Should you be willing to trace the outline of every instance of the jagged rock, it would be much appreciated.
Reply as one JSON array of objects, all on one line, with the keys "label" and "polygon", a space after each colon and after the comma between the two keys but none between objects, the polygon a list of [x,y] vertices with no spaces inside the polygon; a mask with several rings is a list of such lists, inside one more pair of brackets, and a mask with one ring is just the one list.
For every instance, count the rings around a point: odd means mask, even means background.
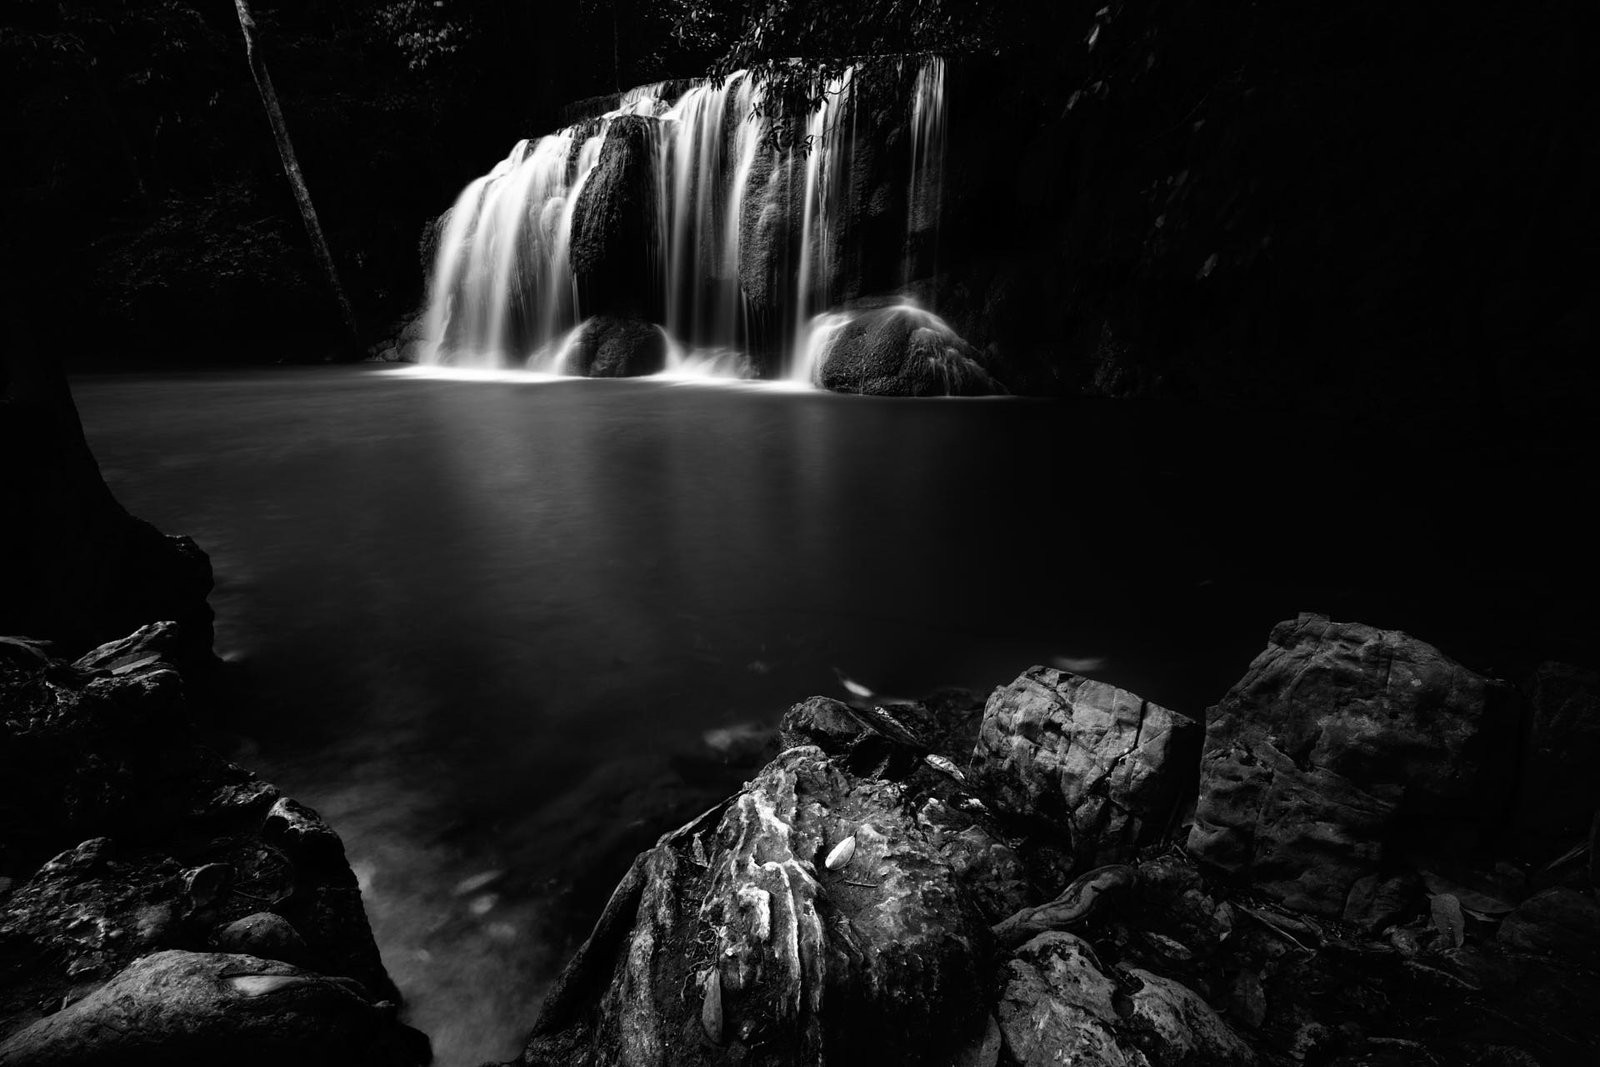
[{"label": "jagged rock", "polygon": [[431,1059],[426,1037],[395,1022],[393,1012],[372,1003],[359,985],[347,979],[325,977],[279,962],[243,955],[193,953],[173,950],[137,959],[97,991],[6,1039],[0,1046],[0,1062],[9,1067],[102,1067],[145,1064],[177,1065],[226,1063],[246,1067],[272,1067],[289,1062],[306,1065],[392,1067],[418,1067]]},{"label": "jagged rock", "polygon": [[1518,906],[1502,924],[1497,935],[1500,945],[1519,951],[1561,956],[1595,969],[1600,969],[1600,904],[1592,894],[1565,887],[1556,887],[1534,895]]},{"label": "jagged rock", "polygon": [[779,728],[780,745],[784,748],[813,744],[830,754],[839,754],[864,732],[864,727],[850,712],[849,707],[840,701],[822,696],[814,696],[789,708],[782,717]]},{"label": "jagged rock", "polygon": [[1164,832],[1178,802],[1192,782],[1202,731],[1193,720],[1105,683],[1043,667],[1032,667],[1009,686],[996,690],[988,702],[972,762],[974,776],[1013,811],[1043,816],[1070,828],[1079,865],[1123,862]]},{"label": "jagged rock", "polygon": [[1292,907],[1328,915],[1340,915],[1354,882],[1376,870],[1388,844],[1400,851],[1448,852],[1474,843],[1481,828],[1504,816],[1508,801],[1515,726],[1511,690],[1457,664],[1432,647],[1405,634],[1308,614],[1275,626],[1269,646],[1209,715],[1197,811],[1188,846],[1199,860],[1233,874],[1247,876]]},{"label": "jagged rock", "polygon": [[115,675],[123,674],[160,663],[171,665],[171,656],[181,648],[182,638],[178,625],[168,620],[143,626],[126,637],[103,644],[83,655],[73,663],[74,669],[85,672],[105,671]]},{"label": "jagged rock", "polygon": [[[638,860],[591,936],[547,1000],[524,1055],[525,1064],[649,1065],[738,1062],[759,1048],[763,1063],[816,1064],[826,1054],[881,1064],[922,1064],[980,1039],[985,1023],[979,978],[985,925],[962,897],[954,874],[906,808],[903,787],[887,781],[851,778],[813,746],[786,749],[727,806],[669,836]],[[825,869],[822,856],[852,835],[857,843],[849,862],[836,870]]]},{"label": "jagged rock", "polygon": [[1127,1023],[1135,1032],[1127,1039],[1140,1047],[1153,1067],[1178,1067],[1182,1065],[1227,1064],[1231,1067],[1244,1067],[1257,1061],[1254,1053],[1196,992],[1177,982],[1144,969],[1132,968],[1128,973],[1141,984],[1131,996],[1131,1015]]},{"label": "jagged rock", "polygon": [[1066,1063],[1095,1067],[1177,1067],[1182,1064],[1254,1064],[1256,1055],[1197,994],[1178,983],[1145,970],[1130,969],[1132,992],[1105,974],[1089,943],[1068,932],[1042,933],[1021,947],[1006,965],[1006,985],[997,1013],[1008,1051],[1021,1067]]},{"label": "jagged rock", "polygon": [[607,316],[597,316],[586,321],[570,344],[562,370],[566,373],[591,377],[626,377],[650,375],[663,370],[666,358],[666,338],[655,324],[636,319]]},{"label": "jagged rock", "polygon": [[813,372],[815,383],[835,392],[891,396],[985,395],[1006,392],[982,365],[978,352],[933,314],[906,304],[858,311],[837,313],[843,320],[828,326],[829,334],[821,343]]},{"label": "jagged rock", "polygon": [[929,798],[918,812],[918,820],[961,885],[983,916],[992,924],[1028,906],[1037,896],[1023,863],[1016,851],[970,814],[954,809],[938,798]]},{"label": "jagged rock", "polygon": [[306,954],[305,942],[293,925],[281,916],[268,912],[256,912],[227,924],[218,929],[213,938],[214,947],[223,952],[243,954],[298,964]]},{"label": "jagged rock", "polygon": [[1529,731],[1519,780],[1518,829],[1523,838],[1563,848],[1588,831],[1594,813],[1600,809],[1600,726],[1600,673],[1560,663],[1548,662],[1541,664],[1525,686],[1529,704]]},{"label": "jagged rock", "polygon": [[1421,898],[1421,881],[1415,874],[1404,872],[1385,875],[1375,873],[1363,876],[1353,883],[1347,895],[1342,914],[1344,921],[1355,925],[1370,933],[1375,933],[1415,911]]},{"label": "jagged rock", "polygon": [[645,305],[646,295],[655,291],[650,276],[656,214],[656,181],[652,143],[657,134],[654,121],[640,116],[619,116],[611,121],[596,164],[579,195],[572,224],[570,258],[583,297],[582,306],[598,313],[630,317],[650,314],[653,310]]}]

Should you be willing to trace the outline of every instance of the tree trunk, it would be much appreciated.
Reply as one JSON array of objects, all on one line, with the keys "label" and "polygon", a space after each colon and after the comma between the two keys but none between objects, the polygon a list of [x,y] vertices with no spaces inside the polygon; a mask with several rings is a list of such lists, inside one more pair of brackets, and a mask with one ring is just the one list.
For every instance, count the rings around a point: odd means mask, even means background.
[{"label": "tree trunk", "polygon": [[234,0],[245,42],[247,58],[274,136],[283,167],[301,214],[315,256],[338,304],[352,346],[359,346],[359,334],[353,309],[341,284],[335,263],[322,230],[307,187],[298,163],[276,95],[265,64],[257,48],[255,23],[247,0]]}]

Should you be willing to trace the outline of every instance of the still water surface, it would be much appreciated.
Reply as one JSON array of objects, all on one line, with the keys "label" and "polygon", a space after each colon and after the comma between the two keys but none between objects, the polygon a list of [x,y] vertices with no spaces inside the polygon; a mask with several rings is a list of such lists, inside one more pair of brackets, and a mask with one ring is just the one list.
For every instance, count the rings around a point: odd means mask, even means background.
[{"label": "still water surface", "polygon": [[74,386],[87,432],[111,488],[136,515],[197,538],[216,568],[217,641],[232,692],[213,725],[229,753],[322,812],[342,832],[387,964],[447,1066],[512,1056],[545,988],[635,849],[739,781],[705,753],[704,731],[776,720],[785,706],[813,692],[842,695],[836,670],[892,696],[952,683],[986,691],[1034,663],[1066,661],[1197,716],[1241,674],[1274,622],[1304,609],[1414,630],[1476,667],[1520,669],[1560,627],[1547,608],[1556,563],[1519,550],[1513,517],[1461,504],[1480,471],[1430,460],[1425,472],[1355,434],[1155,408],[1015,399],[902,401],[790,392],[766,386],[627,381],[439,380],[378,368],[274,368],[270,370],[79,377]]}]

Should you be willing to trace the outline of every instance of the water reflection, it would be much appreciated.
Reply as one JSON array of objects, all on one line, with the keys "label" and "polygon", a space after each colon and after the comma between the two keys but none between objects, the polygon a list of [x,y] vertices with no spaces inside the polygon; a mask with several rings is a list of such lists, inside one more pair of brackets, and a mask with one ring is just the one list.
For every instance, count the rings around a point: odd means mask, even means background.
[{"label": "water reflection", "polygon": [[[703,751],[704,730],[775,717],[810,692],[843,693],[835,669],[882,692],[918,694],[943,683],[986,688],[1054,658],[1195,714],[1239,676],[1275,620],[1310,608],[1425,633],[1470,663],[1476,639],[1514,626],[1541,641],[1521,573],[1497,586],[1490,564],[1507,531],[1451,522],[1416,495],[1377,480],[1342,487],[1337,509],[1306,489],[1278,431],[1180,418],[1170,411],[1014,400],[905,402],[780,391],[769,386],[532,379],[522,374],[464,381],[344,368],[85,379],[76,385],[86,428],[112,488],[130,509],[169,530],[190,532],[214,557],[220,645],[236,659],[237,691],[216,724],[251,742],[251,765],[324,813],[344,835],[385,959],[446,1065],[510,1057],[548,982],[634,851],[739,781]],[[1312,551],[1285,531],[1310,531],[1338,552]],[[1475,585],[1459,583],[1459,560],[1477,561]],[[1382,541],[1371,538],[1371,515],[1385,517]]]}]

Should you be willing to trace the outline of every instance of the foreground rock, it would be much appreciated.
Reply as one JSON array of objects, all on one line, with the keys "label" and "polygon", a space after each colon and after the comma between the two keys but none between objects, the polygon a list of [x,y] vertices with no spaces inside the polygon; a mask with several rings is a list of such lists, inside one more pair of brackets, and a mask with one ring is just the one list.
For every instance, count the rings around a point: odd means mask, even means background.
[{"label": "foreground rock", "polygon": [[1091,865],[1125,862],[1170,829],[1179,801],[1191,784],[1202,737],[1200,723],[1108,684],[1046,668],[1034,668],[990,697],[972,762],[975,775],[1014,811],[1056,820],[1069,828],[1079,862]]},{"label": "foreground rock", "polygon": [[1454,858],[1479,845],[1506,818],[1514,779],[1517,730],[1513,690],[1460,666],[1432,647],[1402,633],[1306,615],[1275,627],[1268,647],[1216,707],[1209,710],[1198,807],[1188,846],[1197,859],[1249,879],[1293,907],[1329,915],[1340,915],[1357,880],[1411,857]]},{"label": "foreground rock", "polygon": [[606,915],[546,1003],[523,1060],[530,1064],[677,1064],[736,1061],[759,1050],[768,1064],[820,1063],[835,1048],[878,1064],[926,1063],[955,1044],[981,1037],[984,1024],[978,993],[987,926],[961,896],[953,872],[918,826],[895,783],[850,777],[814,747],[786,750],[726,806],[683,828],[640,857],[608,906]]},{"label": "foreground rock", "polygon": [[[977,732],[979,703],[946,695],[927,704],[861,708],[815,697],[790,710],[780,732],[790,746],[731,800],[664,838],[635,863],[593,933],[549,996],[521,1061],[526,1064],[861,1063],[882,1064],[995,1063],[1005,1047],[1015,1063],[1057,1062],[1030,1057],[1052,1038],[1030,1038],[1032,1019],[1053,1019],[1082,1007],[1032,947],[1010,945],[992,930],[1017,909],[1045,902],[1064,869],[1036,881],[1012,841],[1013,821],[979,800],[967,760]],[[1192,992],[1152,973],[1139,1002],[1142,1022],[1131,1029],[1120,1020],[1108,991],[1082,1025],[1104,1029],[1104,1056],[1073,1061],[1087,1064],[1204,1062],[1196,1057],[1243,1047],[1219,1016]],[[1095,963],[1083,979],[1109,991],[1118,983]],[[1142,1041],[1170,1050],[1153,1059],[1140,1050]],[[1028,849],[1034,867],[1058,853]]]},{"label": "foreground rock", "polygon": [[831,391],[886,396],[967,396],[1007,392],[981,364],[977,351],[934,315],[908,304],[835,314],[821,327],[813,374],[816,384]]},{"label": "foreground rock", "polygon": [[[336,1061],[337,1055],[314,1051],[310,1035],[321,1029],[323,1045],[350,1062],[408,1064],[427,1062],[426,1039],[395,1022],[396,993],[382,966],[341,841],[312,811],[194,742],[182,680],[165,651],[185,645],[173,624],[154,624],[75,661],[0,658],[0,874],[11,887],[0,916],[0,1063],[147,1062],[174,1063]],[[224,978],[253,974],[294,978],[257,993]],[[256,959],[245,969],[208,949],[248,949]]]},{"label": "foreground rock", "polygon": [[[640,857],[545,1003],[522,1064],[1076,1064],[1082,1067],[1199,1067],[1203,1065],[1587,1065],[1599,1061],[1600,903],[1581,850],[1528,870],[1494,852],[1517,751],[1495,741],[1517,707],[1507,687],[1474,674],[1409,636],[1305,615],[1275,628],[1270,645],[1213,715],[1202,763],[1198,722],[1098,681],[1035,667],[982,702],[954,696],[886,706],[813,697],[789,710],[780,727],[781,754],[737,795],[666,837]],[[1185,820],[1185,799],[1198,786],[1198,817]]]},{"label": "foreground rock", "polygon": [[393,1004],[375,1005],[364,989],[350,979],[330,978],[276,961],[252,956],[168,950],[140,958],[95,992],[0,1043],[0,1062],[12,1067],[96,1067],[137,1063],[196,1063],[270,1067],[285,1063],[359,1067],[428,1062],[427,1039],[393,1024]]}]

